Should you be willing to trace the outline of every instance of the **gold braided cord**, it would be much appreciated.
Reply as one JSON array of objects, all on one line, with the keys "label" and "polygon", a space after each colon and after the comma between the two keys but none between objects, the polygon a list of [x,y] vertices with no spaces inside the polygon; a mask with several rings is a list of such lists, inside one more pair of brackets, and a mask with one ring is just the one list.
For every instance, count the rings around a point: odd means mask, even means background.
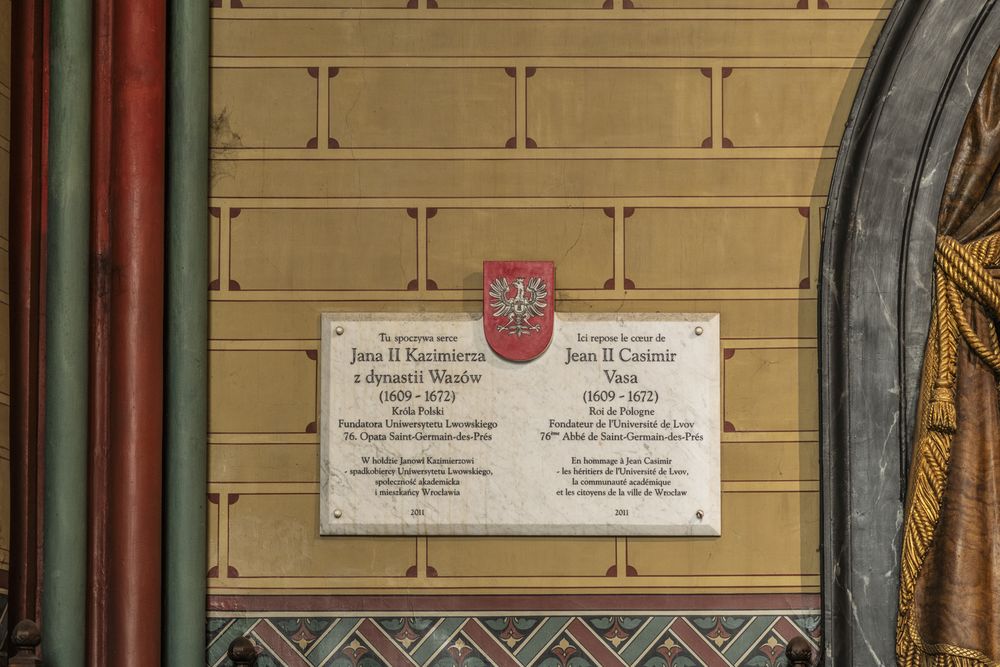
[{"label": "gold braided cord", "polygon": [[995,667],[1000,664],[991,660],[987,655],[979,651],[940,643],[930,643],[924,642],[917,631],[915,619],[911,619],[907,628],[912,642],[908,645],[906,657],[899,653],[897,660],[898,667]]},{"label": "gold braided cord", "polygon": [[[902,547],[898,617],[896,641],[897,662],[900,667],[1000,667],[1000,663],[978,650],[945,644],[925,642],[919,632],[914,596],[921,568],[930,549],[940,517],[942,501],[947,484],[953,436],[958,426],[955,400],[958,346],[960,340],[1000,378],[1000,343],[993,322],[1000,319],[1000,289],[988,270],[1000,266],[1000,232],[966,244],[944,235],[938,236],[935,257],[935,292],[922,378],[917,436]],[[965,309],[970,302],[987,314],[989,337],[984,341],[969,321]]]},{"label": "gold braided cord", "polygon": [[[943,433],[954,433],[957,421],[954,392],[957,361],[957,341],[955,321],[948,313],[949,307],[947,297],[949,284],[943,271],[935,269],[935,303],[932,332],[936,334],[934,341],[934,360],[933,365],[929,359],[925,360],[925,366],[936,370],[933,386],[933,392],[928,403],[927,414],[929,425],[933,425],[936,430]],[[928,355],[932,352],[929,345]]]},{"label": "gold braided cord", "polygon": [[[946,289],[947,296],[952,316],[963,338],[973,350],[991,369],[995,373],[1000,373],[1000,356],[997,352],[995,346],[989,346],[980,339],[967,319],[964,308],[964,298],[955,285],[951,283]],[[995,341],[996,337],[994,332],[990,341]],[[990,328],[993,333],[992,323]]]},{"label": "gold braided cord", "polygon": [[965,292],[975,297],[977,302],[988,308],[992,313],[1000,312],[1000,293],[994,280],[989,272],[989,267],[996,265],[997,257],[991,255],[1000,244],[977,242],[970,247],[962,244],[949,236],[939,236],[937,241],[936,264],[942,267],[952,281],[958,283]]}]

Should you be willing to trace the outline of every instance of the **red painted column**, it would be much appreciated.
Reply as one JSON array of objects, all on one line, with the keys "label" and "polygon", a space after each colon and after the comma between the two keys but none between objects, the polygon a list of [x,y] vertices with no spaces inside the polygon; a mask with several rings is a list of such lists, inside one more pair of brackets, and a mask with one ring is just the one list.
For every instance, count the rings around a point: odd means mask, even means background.
[{"label": "red painted column", "polygon": [[38,605],[36,591],[38,572],[37,552],[39,480],[37,417],[38,363],[36,342],[39,323],[38,296],[38,240],[41,192],[40,179],[42,46],[41,41],[42,15],[40,3],[27,0],[12,5],[12,72],[10,226],[10,269],[11,413],[10,417],[11,469],[11,515],[12,527],[10,601],[11,620],[15,623],[22,618],[38,618]]},{"label": "red painted column", "polygon": [[112,245],[110,395],[110,568],[107,586],[111,593],[107,664],[116,667],[160,664],[162,435],[163,375],[165,64],[166,17],[164,0],[113,0],[112,86],[114,123],[111,164],[111,241]]},{"label": "red painted column", "polygon": [[[37,542],[36,559],[39,564],[39,572],[35,584],[35,598],[41,607],[44,516],[45,412],[46,388],[46,342],[47,338],[46,315],[48,224],[49,113],[50,83],[50,45],[51,3],[47,0],[41,0],[42,6],[41,60],[42,72],[40,77],[41,93],[39,164],[38,277],[38,303],[37,314],[38,322],[36,382],[37,386],[37,435],[38,497],[35,503],[37,519]],[[43,612],[39,609],[37,613],[40,619]]]},{"label": "red painted column", "polygon": [[44,32],[44,4],[39,0],[23,0],[12,4],[12,30],[11,161],[9,234],[11,385],[10,439],[11,451],[11,570],[9,595],[10,627],[23,618],[39,619],[40,543],[41,462],[39,456],[39,405],[40,263],[40,233],[44,198],[43,146],[45,53]]},{"label": "red painted column", "polygon": [[91,161],[91,223],[89,369],[88,527],[87,610],[86,648],[88,665],[107,665],[109,580],[108,541],[109,506],[108,493],[110,450],[110,314],[111,268],[110,191],[112,135],[112,8],[110,0],[93,0],[93,51]]}]

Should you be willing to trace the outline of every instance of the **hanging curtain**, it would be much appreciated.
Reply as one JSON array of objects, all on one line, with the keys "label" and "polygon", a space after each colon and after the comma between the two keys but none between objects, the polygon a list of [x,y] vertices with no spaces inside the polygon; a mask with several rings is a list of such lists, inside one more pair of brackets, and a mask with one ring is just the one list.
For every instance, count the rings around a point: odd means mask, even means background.
[{"label": "hanging curtain", "polygon": [[925,353],[904,530],[897,632],[897,658],[902,667],[968,667],[1000,664],[1000,489],[1000,281],[1000,125],[1000,53],[993,60],[965,124],[951,166],[939,215],[934,270],[933,313]]}]

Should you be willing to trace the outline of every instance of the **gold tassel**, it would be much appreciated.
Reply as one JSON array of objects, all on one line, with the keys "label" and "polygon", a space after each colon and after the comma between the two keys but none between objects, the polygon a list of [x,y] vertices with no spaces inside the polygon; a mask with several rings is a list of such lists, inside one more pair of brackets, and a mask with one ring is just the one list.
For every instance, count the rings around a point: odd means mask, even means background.
[{"label": "gold tassel", "polygon": [[944,434],[953,434],[957,428],[957,418],[954,389],[957,359],[957,328],[948,299],[950,285],[940,264],[935,271],[936,292],[935,296],[936,318],[936,341],[937,365],[933,392],[928,403],[926,415],[928,429]]},{"label": "gold tassel", "polygon": [[945,387],[937,387],[928,407],[927,416],[929,429],[945,434],[954,434],[957,428],[957,414],[951,390]]}]

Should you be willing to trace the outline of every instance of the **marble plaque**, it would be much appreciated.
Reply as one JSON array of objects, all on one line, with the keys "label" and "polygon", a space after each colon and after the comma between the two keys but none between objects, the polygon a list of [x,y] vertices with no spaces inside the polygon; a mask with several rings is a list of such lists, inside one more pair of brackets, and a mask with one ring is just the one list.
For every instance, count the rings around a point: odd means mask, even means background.
[{"label": "marble plaque", "polygon": [[547,350],[533,362],[509,362],[495,355],[485,340],[481,314],[356,314],[338,313],[323,315],[321,359],[321,534],[339,535],[719,535],[721,527],[720,480],[720,350],[718,314],[556,314],[552,341]]}]

